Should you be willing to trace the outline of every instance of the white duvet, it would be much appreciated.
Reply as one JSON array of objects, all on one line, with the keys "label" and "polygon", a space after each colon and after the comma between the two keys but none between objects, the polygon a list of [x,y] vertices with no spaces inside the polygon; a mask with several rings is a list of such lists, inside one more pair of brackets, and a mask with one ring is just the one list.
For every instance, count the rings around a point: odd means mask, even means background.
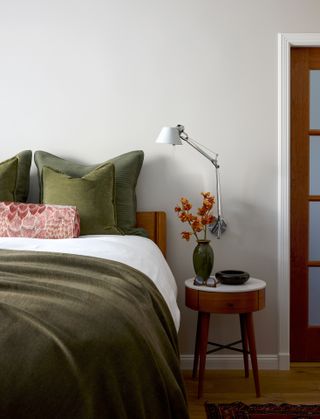
[{"label": "white duvet", "polygon": [[172,315],[177,330],[179,329],[180,321],[180,312],[178,308],[176,300],[177,296],[177,285],[170,269],[159,248],[149,239],[137,236],[95,235],[91,235],[70,239],[45,239],[23,238],[7,238],[0,237],[0,248],[3,249],[57,252],[97,257],[121,262],[130,266],[146,274],[154,283],[164,298]]}]

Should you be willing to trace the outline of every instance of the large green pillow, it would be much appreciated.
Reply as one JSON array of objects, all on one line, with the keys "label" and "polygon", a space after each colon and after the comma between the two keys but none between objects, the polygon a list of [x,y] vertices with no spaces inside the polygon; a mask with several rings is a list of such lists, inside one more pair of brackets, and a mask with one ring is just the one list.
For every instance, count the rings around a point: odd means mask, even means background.
[{"label": "large green pillow", "polygon": [[[139,174],[143,163],[144,155],[143,151],[138,151],[129,152],[118,156],[109,160],[104,163],[113,163],[115,168],[115,197],[117,217],[117,226],[124,234],[133,234],[146,236],[145,229],[136,228],[136,194],[135,190]],[[40,193],[40,202],[42,202],[43,181],[42,176],[43,167],[46,166],[66,174],[73,177],[80,177],[84,176],[96,168],[101,165],[89,165],[89,166],[78,164],[72,161],[64,159],[43,151],[36,151],[34,158],[38,170]]]},{"label": "large green pillow", "polygon": [[98,167],[82,177],[72,177],[45,166],[42,169],[43,203],[48,204],[69,205],[76,206],[80,215],[80,234],[84,235],[91,234],[117,234],[121,233],[117,227],[116,214],[114,201],[115,185],[115,172],[114,165],[109,162]]},{"label": "large green pillow", "polygon": [[5,201],[26,202],[29,190],[29,175],[32,156],[32,152],[29,150],[25,150],[13,157],[0,163],[0,201]]}]

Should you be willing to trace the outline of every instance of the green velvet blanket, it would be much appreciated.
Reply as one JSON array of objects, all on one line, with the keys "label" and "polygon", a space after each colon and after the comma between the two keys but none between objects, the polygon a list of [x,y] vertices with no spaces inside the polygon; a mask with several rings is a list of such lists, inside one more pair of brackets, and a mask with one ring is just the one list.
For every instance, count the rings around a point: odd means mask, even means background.
[{"label": "green velvet blanket", "polygon": [[179,366],[179,357],[176,331],[169,311],[162,297],[149,278],[130,267],[120,263],[96,258],[54,253],[0,250],[0,418],[16,419],[83,419],[117,418],[140,419],[183,419],[188,417],[184,388]]}]

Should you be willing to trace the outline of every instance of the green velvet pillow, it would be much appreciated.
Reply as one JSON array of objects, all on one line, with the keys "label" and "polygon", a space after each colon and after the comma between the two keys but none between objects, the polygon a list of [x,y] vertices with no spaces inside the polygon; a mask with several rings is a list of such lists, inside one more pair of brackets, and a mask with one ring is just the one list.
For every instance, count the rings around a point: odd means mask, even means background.
[{"label": "green velvet pillow", "polygon": [[[116,190],[115,194],[117,219],[117,226],[124,234],[133,234],[145,236],[147,235],[144,229],[136,228],[136,194],[135,190],[138,178],[142,165],[144,157],[143,151],[131,151],[109,160],[104,163],[113,163],[115,168],[115,186]],[[87,166],[76,163],[72,161],[60,158],[44,151],[36,151],[34,159],[38,170],[40,193],[40,202],[42,202],[43,185],[42,174],[43,167],[46,166],[66,174],[73,177],[80,177],[84,176],[96,168],[101,165],[93,165]]]},{"label": "green velvet pillow", "polygon": [[76,206],[80,215],[80,235],[95,234],[119,234],[120,232],[116,224],[116,215],[114,202],[115,184],[115,173],[114,165],[109,162],[98,167],[82,177],[72,177],[45,166],[42,169],[43,203],[48,204],[69,205]]},{"label": "green velvet pillow", "polygon": [[32,154],[31,150],[26,150],[5,161],[0,163],[0,201],[5,201],[26,202],[29,190],[29,176]]}]

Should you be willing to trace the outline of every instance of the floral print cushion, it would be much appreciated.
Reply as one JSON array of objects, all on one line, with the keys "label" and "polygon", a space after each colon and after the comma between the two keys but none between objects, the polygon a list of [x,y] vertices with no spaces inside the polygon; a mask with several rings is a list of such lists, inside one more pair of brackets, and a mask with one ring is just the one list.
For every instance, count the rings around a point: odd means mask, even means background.
[{"label": "floral print cushion", "polygon": [[78,237],[80,233],[80,218],[76,207],[70,206],[26,203],[6,202],[0,202],[0,237],[24,237],[33,238],[56,239],[60,239]]}]

